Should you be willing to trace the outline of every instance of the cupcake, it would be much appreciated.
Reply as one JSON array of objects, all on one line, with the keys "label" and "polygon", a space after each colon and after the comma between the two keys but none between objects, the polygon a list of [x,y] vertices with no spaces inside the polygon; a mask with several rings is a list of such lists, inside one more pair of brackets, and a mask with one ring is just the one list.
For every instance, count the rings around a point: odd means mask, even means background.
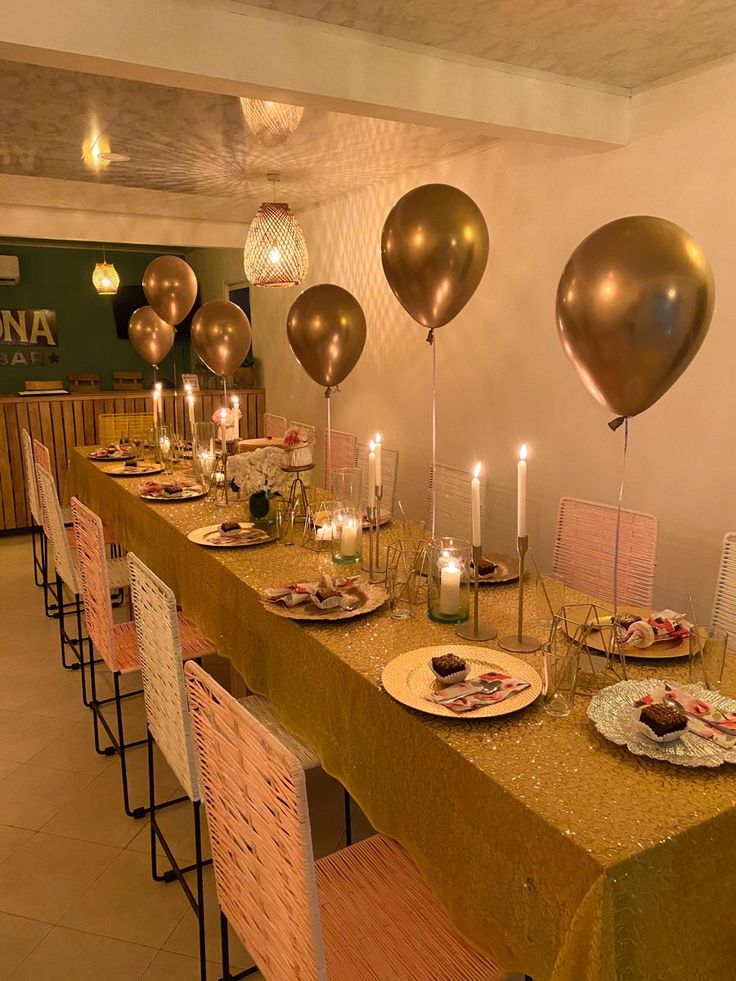
[{"label": "cupcake", "polygon": [[468,674],[469,668],[467,664],[464,660],[453,653],[448,653],[431,659],[430,666],[435,676],[442,685],[447,686],[464,681]]}]

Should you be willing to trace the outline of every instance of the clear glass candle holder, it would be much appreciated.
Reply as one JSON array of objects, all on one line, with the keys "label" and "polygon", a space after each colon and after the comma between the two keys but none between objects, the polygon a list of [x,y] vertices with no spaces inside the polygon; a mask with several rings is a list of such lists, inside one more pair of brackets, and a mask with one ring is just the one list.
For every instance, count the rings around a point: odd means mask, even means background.
[{"label": "clear glass candle holder", "polygon": [[332,470],[330,477],[330,494],[332,499],[344,507],[360,508],[361,502],[361,472],[356,468],[340,468]]},{"label": "clear glass candle holder", "polygon": [[456,624],[466,621],[469,615],[471,546],[469,542],[452,538],[443,537],[432,540],[429,545],[427,567],[428,587],[427,600],[429,617],[437,622],[451,624]]},{"label": "clear glass candle holder", "polygon": [[[201,478],[205,477],[200,467],[200,459],[203,453],[208,454],[213,458],[215,457],[214,437],[215,433],[215,429],[214,424],[210,421],[203,421],[199,422],[195,422],[192,434],[192,468],[196,478]],[[211,478],[212,471],[207,475]],[[209,461],[209,456],[205,458]]]},{"label": "clear glass candle holder", "polygon": [[359,509],[354,507],[339,507],[332,513],[332,559],[337,564],[356,564],[362,562],[362,517]]}]

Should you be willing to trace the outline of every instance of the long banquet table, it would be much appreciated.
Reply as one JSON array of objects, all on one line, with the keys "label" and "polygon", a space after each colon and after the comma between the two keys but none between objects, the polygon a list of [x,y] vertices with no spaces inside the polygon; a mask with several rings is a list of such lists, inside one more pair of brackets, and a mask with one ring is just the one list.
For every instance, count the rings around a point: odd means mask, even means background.
[{"label": "long banquet table", "polygon": [[[729,768],[688,770],[636,757],[602,739],[586,718],[587,698],[578,698],[571,716],[551,719],[539,704],[499,720],[437,719],[403,707],[381,689],[383,665],[403,650],[456,640],[452,629],[431,622],[422,610],[410,621],[395,621],[382,611],[348,622],[305,625],[270,614],[259,603],[258,592],[266,586],[311,575],[321,560],[315,551],[271,545],[224,552],[192,544],[185,535],[193,529],[232,517],[244,519],[244,503],[222,510],[204,502],[148,504],[137,497],[139,479],[112,479],[79,448],[72,455],[69,487],[113,528],[117,541],[147,562],[174,590],[183,609],[218,646],[252,690],[271,698],[283,722],[317,751],[325,769],[342,782],[378,830],[400,841],[409,851],[458,927],[471,941],[510,970],[525,971],[539,981],[675,981],[736,977],[736,774]],[[515,630],[515,587],[486,588],[482,608],[504,634]],[[687,666],[675,661],[649,668],[629,663],[632,676],[685,680]],[[736,670],[729,664],[723,690],[736,693]],[[539,667],[539,655],[527,656]]]}]

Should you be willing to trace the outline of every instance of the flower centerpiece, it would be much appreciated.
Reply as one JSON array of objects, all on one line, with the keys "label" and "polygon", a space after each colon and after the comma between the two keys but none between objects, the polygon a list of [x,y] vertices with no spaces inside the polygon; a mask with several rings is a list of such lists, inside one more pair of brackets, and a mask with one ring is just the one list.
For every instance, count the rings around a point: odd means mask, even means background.
[{"label": "flower centerpiece", "polygon": [[238,440],[239,436],[239,424],[242,417],[242,413],[239,407],[227,408],[222,407],[215,410],[212,415],[212,421],[217,428],[218,436],[221,427],[224,425],[226,429],[226,441],[229,443]]},{"label": "flower centerpiece", "polygon": [[231,490],[242,500],[247,500],[252,518],[256,522],[268,518],[271,499],[278,494],[284,496],[288,494],[290,483],[288,475],[283,472],[284,451],[277,447],[268,447],[238,454],[229,457],[227,463],[227,473]]},{"label": "flower centerpiece", "polygon": [[292,426],[286,430],[283,439],[283,446],[287,453],[287,465],[294,467],[306,468],[311,466],[313,462],[313,451],[314,437],[305,438],[303,432],[296,427]]}]

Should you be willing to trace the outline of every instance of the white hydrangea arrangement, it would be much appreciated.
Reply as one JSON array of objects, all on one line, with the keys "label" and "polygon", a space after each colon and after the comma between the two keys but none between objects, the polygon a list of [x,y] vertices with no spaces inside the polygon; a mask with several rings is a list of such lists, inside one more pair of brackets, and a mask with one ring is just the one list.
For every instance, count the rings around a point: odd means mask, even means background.
[{"label": "white hydrangea arrangement", "polygon": [[260,491],[267,491],[271,494],[278,492],[287,497],[292,476],[283,472],[281,468],[285,463],[285,453],[280,447],[265,447],[254,451],[236,454],[227,458],[228,477],[238,488],[238,498],[246,501],[251,495]]}]

